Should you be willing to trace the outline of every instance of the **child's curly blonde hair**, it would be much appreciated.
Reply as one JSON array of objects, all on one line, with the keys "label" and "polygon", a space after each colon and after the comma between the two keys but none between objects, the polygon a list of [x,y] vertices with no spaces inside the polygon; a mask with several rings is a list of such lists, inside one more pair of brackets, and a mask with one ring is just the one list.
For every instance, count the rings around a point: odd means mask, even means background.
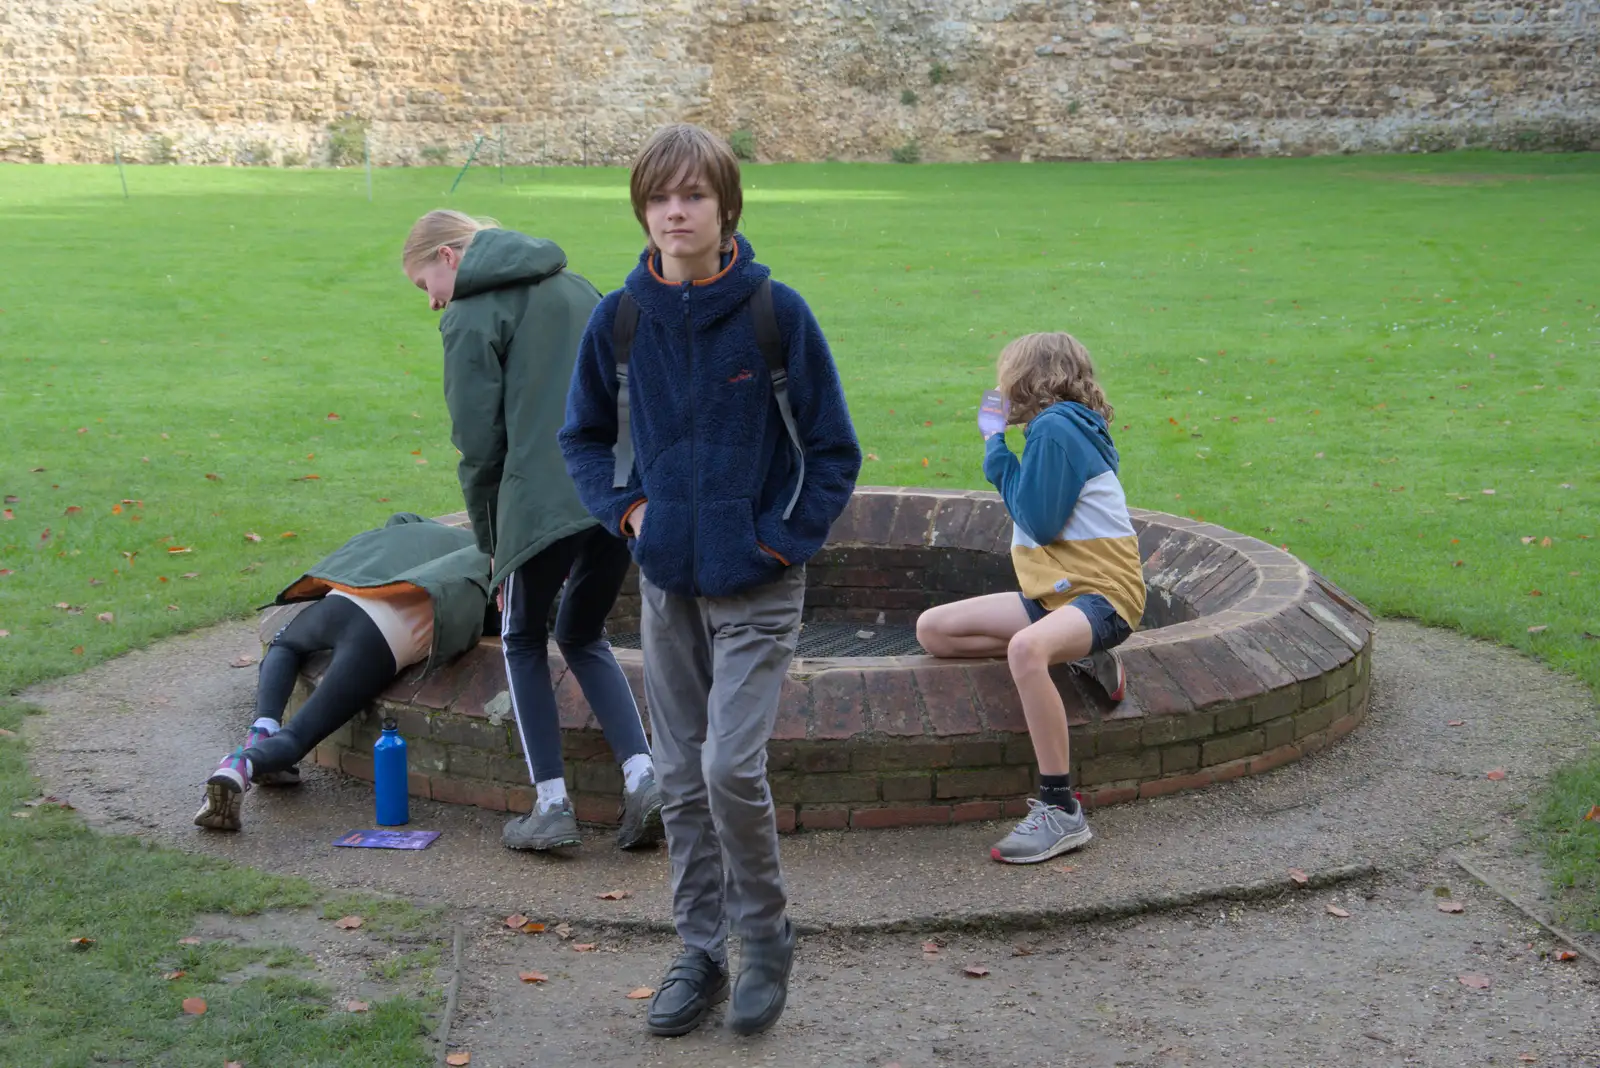
[{"label": "child's curly blonde hair", "polygon": [[1097,412],[1109,423],[1114,418],[1114,411],[1096,380],[1089,352],[1076,338],[1066,332],[1045,332],[1020,336],[1005,346],[998,359],[998,389],[1010,404],[1010,424],[1026,424],[1051,405],[1065,401],[1077,402]]}]

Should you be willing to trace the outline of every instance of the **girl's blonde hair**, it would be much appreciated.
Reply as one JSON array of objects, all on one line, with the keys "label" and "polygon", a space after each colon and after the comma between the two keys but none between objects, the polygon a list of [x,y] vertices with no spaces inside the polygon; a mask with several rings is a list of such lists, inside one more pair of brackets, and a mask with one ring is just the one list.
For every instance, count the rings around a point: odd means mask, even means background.
[{"label": "girl's blonde hair", "polygon": [[1051,405],[1065,401],[1077,402],[1097,412],[1109,423],[1114,418],[1114,411],[1094,377],[1094,369],[1087,349],[1071,335],[1060,331],[1022,335],[1006,345],[998,359],[998,389],[1010,403],[1010,423],[1026,424]]},{"label": "girl's blonde hair", "polygon": [[449,247],[463,253],[480,230],[499,228],[499,223],[492,218],[474,218],[456,210],[438,209],[423,215],[413,226],[404,244],[402,256],[403,268],[408,272],[422,267],[433,260],[443,248]]}]

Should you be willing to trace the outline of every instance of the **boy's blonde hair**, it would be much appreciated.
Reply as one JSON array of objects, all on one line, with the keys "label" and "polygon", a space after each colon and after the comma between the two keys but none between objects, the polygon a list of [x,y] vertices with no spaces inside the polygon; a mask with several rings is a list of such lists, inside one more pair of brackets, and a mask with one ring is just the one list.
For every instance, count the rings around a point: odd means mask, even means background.
[{"label": "boy's blonde hair", "polygon": [[474,218],[456,210],[441,209],[427,212],[415,223],[404,244],[402,256],[403,268],[408,272],[422,267],[433,260],[443,248],[449,247],[463,253],[478,233],[486,229],[498,228],[500,223],[490,218]]},{"label": "boy's blonde hair", "polygon": [[998,389],[1010,403],[1010,423],[1025,424],[1051,405],[1065,401],[1077,402],[1097,412],[1110,423],[1115,413],[1094,377],[1094,369],[1087,349],[1073,336],[1064,332],[1047,332],[1020,336],[1005,346],[998,359]]},{"label": "boy's blonde hair", "polygon": [[700,177],[716,195],[721,216],[721,236],[725,246],[732,240],[742,213],[742,191],[739,164],[728,143],[703,128],[690,124],[674,124],[656,131],[644,145],[633,165],[630,184],[630,195],[636,218],[649,239],[646,209],[649,197],[684,176]]}]

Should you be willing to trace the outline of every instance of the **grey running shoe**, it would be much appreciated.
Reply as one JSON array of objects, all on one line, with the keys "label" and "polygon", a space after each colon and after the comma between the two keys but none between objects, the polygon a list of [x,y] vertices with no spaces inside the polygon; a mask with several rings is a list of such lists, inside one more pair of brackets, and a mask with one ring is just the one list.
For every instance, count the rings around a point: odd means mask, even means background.
[{"label": "grey running shoe", "polygon": [[664,835],[661,814],[662,800],[653,769],[646,772],[635,790],[624,794],[621,825],[617,838],[618,847],[624,850],[655,845]]},{"label": "grey running shoe", "polygon": [[547,812],[541,812],[536,802],[532,812],[508,822],[503,829],[502,844],[510,849],[542,851],[579,846],[581,842],[578,826],[570,800],[564,800],[559,806]]},{"label": "grey running shoe", "polygon": [[205,798],[193,821],[197,826],[214,830],[239,831],[242,825],[241,817],[242,797],[251,788],[251,771],[249,762],[243,757],[243,748],[237,748],[222,760],[205,784]]},{"label": "grey running shoe", "polygon": [[1035,798],[1029,798],[1030,813],[1003,839],[991,849],[991,859],[1006,863],[1021,864],[1042,862],[1086,844],[1093,837],[1080,804],[1071,814],[1058,807],[1047,805]]},{"label": "grey running shoe", "polygon": [[1071,668],[1094,679],[1102,688],[1113,703],[1121,702],[1125,694],[1126,675],[1123,666],[1113,650],[1100,650],[1071,664]]},{"label": "grey running shoe", "polygon": [[299,765],[291,765],[290,767],[276,771],[263,772],[254,779],[255,785],[277,787],[296,786],[302,783]]}]

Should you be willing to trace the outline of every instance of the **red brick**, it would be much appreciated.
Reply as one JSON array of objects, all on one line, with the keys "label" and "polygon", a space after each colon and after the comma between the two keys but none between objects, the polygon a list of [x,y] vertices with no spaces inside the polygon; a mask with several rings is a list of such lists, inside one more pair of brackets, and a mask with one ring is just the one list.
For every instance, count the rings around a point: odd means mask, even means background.
[{"label": "red brick", "polygon": [[1108,783],[1131,779],[1140,780],[1160,775],[1160,750],[1147,749],[1141,751],[1096,757],[1082,761],[1078,779],[1086,785]]},{"label": "red brick", "polygon": [[792,766],[796,771],[809,774],[843,772],[849,770],[851,765],[851,753],[846,747],[837,745],[824,745],[808,744],[796,747]]},{"label": "red brick", "polygon": [[929,722],[938,736],[977,734],[982,730],[969,679],[963,666],[958,664],[945,664],[936,667],[914,668],[913,672]]},{"label": "red brick", "polygon": [[469,650],[458,659],[434,672],[411,699],[411,703],[434,709],[444,709],[451,705],[473,673],[497,673],[503,685],[504,669],[500,648],[480,644]]},{"label": "red brick", "polygon": [[454,779],[435,776],[432,782],[432,799],[448,803],[470,805],[493,811],[505,811],[507,806],[505,786],[468,779]]},{"label": "red brick", "polygon": [[804,806],[799,809],[797,816],[797,826],[805,830],[845,830],[849,823],[849,810],[845,808],[835,808]]},{"label": "red brick", "polygon": [[796,829],[796,808],[792,805],[775,805],[775,821],[778,832],[784,834],[793,833]]},{"label": "red brick", "polygon": [[876,546],[889,545],[889,535],[894,526],[896,512],[901,503],[901,495],[897,492],[875,492],[863,493],[858,491],[852,495],[851,507],[846,510],[854,512],[853,536],[850,540]]},{"label": "red brick", "polygon": [[781,687],[779,707],[772,738],[782,740],[801,740],[808,736],[811,721],[810,712],[811,693],[808,684],[786,676]]},{"label": "red brick", "polygon": [[853,670],[832,670],[823,672],[810,680],[811,705],[811,718],[815,725],[814,737],[821,739],[846,739],[865,732],[866,724],[863,703],[863,684],[860,672]]},{"label": "red brick", "polygon": [[1219,609],[1217,592],[1236,586],[1239,576],[1246,575],[1252,586],[1259,576],[1253,561],[1229,547],[1228,551],[1230,555],[1215,569],[1207,579],[1196,584],[1186,592],[1185,598],[1202,614],[1208,614]]},{"label": "red brick", "polygon": [[969,662],[966,669],[975,698],[981,710],[981,722],[989,731],[1020,733],[1027,732],[1027,725],[1015,683],[1005,659]]},{"label": "red brick", "polygon": [[957,544],[960,548],[984,551],[992,551],[998,539],[1002,537],[1009,538],[1011,529],[1011,519],[997,495],[993,497],[980,497],[973,500],[967,524],[962,531]]},{"label": "red brick", "polygon": [[1330,739],[1341,739],[1362,723],[1365,717],[1365,709],[1359,712],[1345,715],[1331,723],[1328,729]]},{"label": "red brick", "polygon": [[859,808],[851,810],[849,824],[852,828],[863,829],[923,825],[942,825],[951,822],[951,810],[949,806],[930,806]]},{"label": "red brick", "polygon": [[957,767],[978,767],[1005,764],[1003,744],[999,741],[967,741],[952,743],[951,765]]},{"label": "red brick", "polygon": [[1144,782],[1139,785],[1139,797],[1146,798],[1162,796],[1182,791],[1201,788],[1212,784],[1214,777],[1210,768],[1193,773],[1169,776]]},{"label": "red brick", "polygon": [[973,506],[972,498],[964,496],[942,498],[938,500],[932,523],[929,544],[936,546],[953,546],[958,544],[962,532],[968,523]]},{"label": "red brick", "polygon": [[1351,657],[1349,651],[1340,640],[1295,608],[1272,617],[1269,621],[1272,626],[1302,650],[1321,670],[1319,674],[1335,670]]},{"label": "red brick", "polygon": [[346,751],[341,754],[340,761],[340,768],[344,774],[370,782],[374,780],[374,766],[372,756],[367,753],[352,751]]},{"label": "red brick", "polygon": [[888,668],[861,671],[865,706],[870,716],[872,730],[877,733],[904,736],[919,736],[925,733],[919,704],[917,698],[917,687],[910,671],[900,668]]},{"label": "red brick", "polygon": [[1231,628],[1220,633],[1217,638],[1260,680],[1262,689],[1275,690],[1297,684],[1301,679],[1258,641],[1252,634],[1241,628]]},{"label": "red brick", "polygon": [[885,801],[927,801],[933,797],[933,775],[928,772],[910,772],[912,773],[886,774],[879,776],[880,794]]},{"label": "red brick", "polygon": [[1291,744],[1279,746],[1266,751],[1257,756],[1250,758],[1248,769],[1251,775],[1260,774],[1299,759],[1303,754],[1298,747]]},{"label": "red brick", "polygon": [[805,803],[818,802],[855,802],[879,800],[877,776],[869,774],[834,773],[805,775],[800,778],[798,800]]},{"label": "red brick", "polygon": [[1021,817],[1028,815],[1030,811],[1029,798],[1015,798],[1001,802],[1001,814],[1002,818]]},{"label": "red brick", "polygon": [[572,794],[570,796],[577,819],[581,822],[608,825],[617,825],[620,821],[619,802],[617,798],[596,795]]},{"label": "red brick", "polygon": [[506,791],[506,805],[507,811],[515,813],[526,813],[531,812],[536,801],[536,790],[530,786],[507,786]]},{"label": "red brick", "polygon": [[1250,756],[1225,763],[1217,765],[1209,769],[1213,776],[1215,782],[1220,783],[1230,781],[1244,776],[1249,773]]},{"label": "red brick", "polygon": [[1264,733],[1260,728],[1231,735],[1221,736],[1208,740],[1202,744],[1201,763],[1208,766],[1225,764],[1241,758],[1258,756],[1265,747]]},{"label": "red brick", "polygon": [[950,811],[951,822],[972,822],[998,819],[1000,815],[1000,803],[996,801],[974,801],[953,805]]},{"label": "red brick", "polygon": [[1148,647],[1150,654],[1167,672],[1197,710],[1231,700],[1233,695],[1215,679],[1187,647],[1189,642],[1178,644],[1154,644]]},{"label": "red brick", "polygon": [[403,705],[410,704],[422,681],[425,665],[419,662],[400,672],[394,680],[380,695],[380,699]]},{"label": "red brick", "polygon": [[1135,785],[1120,785],[1116,786],[1105,786],[1084,792],[1082,800],[1086,808],[1093,809],[1134,800],[1139,797],[1139,788]]},{"label": "red brick", "polygon": [[410,796],[422,798],[431,798],[431,780],[429,776],[413,772],[408,772],[407,781],[407,791]]},{"label": "red brick", "polygon": [[1302,682],[1319,677],[1324,669],[1303,651],[1298,644],[1293,642],[1273,627],[1270,620],[1264,618],[1251,621],[1240,630],[1225,633],[1222,638],[1238,653],[1245,656],[1243,638],[1247,639],[1266,653],[1298,681]]},{"label": "red brick", "polygon": [[1193,712],[1193,704],[1183,690],[1167,673],[1151,653],[1148,646],[1122,652],[1120,656],[1126,672],[1128,688],[1149,715],[1167,715]]},{"label": "red brick", "polygon": [[902,498],[885,542],[890,545],[907,545],[920,546],[928,543],[936,506],[935,502],[925,497],[907,495]]},{"label": "red brick", "polygon": [[1229,695],[1232,700],[1239,701],[1252,698],[1275,685],[1285,685],[1292,681],[1281,669],[1274,673],[1273,680],[1264,680],[1235,653],[1219,634],[1200,638],[1186,644],[1187,648]]},{"label": "red brick", "polygon": [[344,750],[328,744],[323,744],[316,748],[313,755],[314,763],[318,766],[338,770],[341,765],[341,758]]},{"label": "red brick", "polygon": [[1313,626],[1319,626],[1336,638],[1352,653],[1360,653],[1367,643],[1369,627],[1352,613],[1346,612],[1320,596],[1314,588],[1312,595],[1299,606]]},{"label": "red brick", "polygon": [[1033,785],[1030,768],[1014,765],[1001,767],[942,771],[937,773],[935,797],[942,799],[991,796],[1010,796],[1026,792]]},{"label": "red brick", "polygon": [[1164,775],[1191,771],[1199,766],[1199,745],[1191,743],[1178,743],[1161,747],[1161,769]]}]

